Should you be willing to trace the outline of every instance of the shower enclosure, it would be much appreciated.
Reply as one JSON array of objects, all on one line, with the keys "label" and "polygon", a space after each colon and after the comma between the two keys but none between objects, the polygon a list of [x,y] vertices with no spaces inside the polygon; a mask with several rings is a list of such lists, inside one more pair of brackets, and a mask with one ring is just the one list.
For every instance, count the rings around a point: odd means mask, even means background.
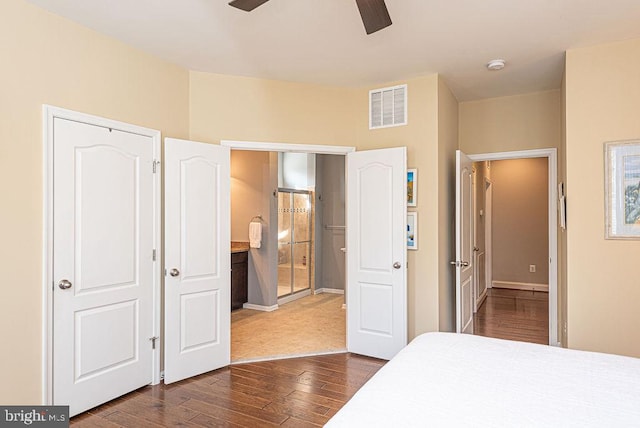
[{"label": "shower enclosure", "polygon": [[278,298],[291,295],[295,293],[310,289],[311,277],[311,206],[311,199],[312,195],[310,191],[278,188]]}]

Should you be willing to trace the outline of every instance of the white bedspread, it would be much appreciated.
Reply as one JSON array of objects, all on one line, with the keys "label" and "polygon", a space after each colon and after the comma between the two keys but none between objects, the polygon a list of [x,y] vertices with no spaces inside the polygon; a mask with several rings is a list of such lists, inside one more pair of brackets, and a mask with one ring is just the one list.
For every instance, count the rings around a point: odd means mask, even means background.
[{"label": "white bedspread", "polygon": [[418,337],[387,364],[328,422],[327,427],[450,427],[455,426],[478,427],[640,427],[640,359],[604,354],[563,349],[554,347],[449,333],[428,333]]}]

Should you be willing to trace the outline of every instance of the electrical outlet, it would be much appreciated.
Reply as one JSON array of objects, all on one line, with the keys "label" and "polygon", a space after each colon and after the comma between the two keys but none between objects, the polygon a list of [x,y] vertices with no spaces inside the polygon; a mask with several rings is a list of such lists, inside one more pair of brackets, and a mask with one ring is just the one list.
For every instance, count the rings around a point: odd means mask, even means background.
[{"label": "electrical outlet", "polygon": [[536,271],[536,265],[532,265],[534,264],[530,265],[529,266],[529,272],[531,273],[535,273]]}]

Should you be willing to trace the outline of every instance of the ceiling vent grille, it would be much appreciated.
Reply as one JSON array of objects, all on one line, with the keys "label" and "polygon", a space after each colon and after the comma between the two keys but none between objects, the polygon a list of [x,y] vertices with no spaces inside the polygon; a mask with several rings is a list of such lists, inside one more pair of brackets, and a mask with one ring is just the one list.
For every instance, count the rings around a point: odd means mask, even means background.
[{"label": "ceiling vent grille", "polygon": [[397,86],[371,90],[369,93],[369,129],[373,129],[397,126],[407,125],[407,84]]}]

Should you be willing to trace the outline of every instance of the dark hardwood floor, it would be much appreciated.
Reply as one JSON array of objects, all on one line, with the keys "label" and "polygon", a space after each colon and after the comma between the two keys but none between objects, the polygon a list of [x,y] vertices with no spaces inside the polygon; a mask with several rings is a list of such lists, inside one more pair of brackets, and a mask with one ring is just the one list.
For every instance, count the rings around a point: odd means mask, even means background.
[{"label": "dark hardwood floor", "polygon": [[163,384],[145,387],[70,419],[71,425],[77,427],[161,427],[181,426],[202,427],[250,427],[273,426],[301,427],[322,426],[337,412],[364,383],[384,365],[385,361],[347,353],[234,365],[169,385]]},{"label": "dark hardwood floor", "polygon": [[493,288],[488,290],[488,295],[485,301],[474,316],[474,331],[476,335],[513,340],[544,344],[549,344],[548,303],[548,293],[544,292]]},{"label": "dark hardwood floor", "polygon": [[[267,426],[308,427],[324,425],[386,361],[345,353],[234,365],[169,385],[147,386],[75,417],[70,420],[73,427],[166,427],[179,426],[202,427],[258,427]],[[541,292],[492,289],[474,319],[476,335],[548,344],[548,294]]]}]

